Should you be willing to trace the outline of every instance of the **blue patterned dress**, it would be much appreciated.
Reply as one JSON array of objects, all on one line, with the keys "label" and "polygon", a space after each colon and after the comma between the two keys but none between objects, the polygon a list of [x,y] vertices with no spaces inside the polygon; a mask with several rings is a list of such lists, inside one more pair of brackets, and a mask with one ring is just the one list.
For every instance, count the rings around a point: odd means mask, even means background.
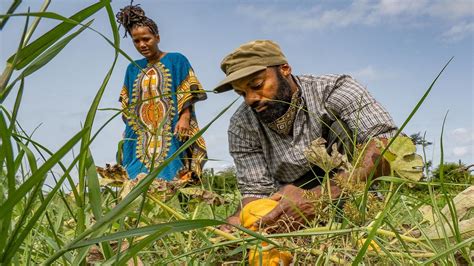
[{"label": "blue patterned dress", "polygon": [[[151,169],[159,166],[166,159],[175,153],[184,142],[180,141],[173,133],[181,112],[187,108],[191,107],[190,132],[192,136],[199,130],[194,111],[194,103],[207,98],[205,93],[196,77],[192,68],[186,57],[179,53],[166,53],[160,61],[152,65],[145,58],[134,62],[141,67],[141,69],[132,63],[128,66],[120,98],[123,110],[123,118],[125,125],[121,164],[125,167],[130,178],[134,179],[139,173],[148,173]],[[170,163],[156,176],[165,180],[177,178],[191,171],[194,175],[201,176],[202,168],[207,158],[207,154],[204,141],[201,137],[177,158]]]}]

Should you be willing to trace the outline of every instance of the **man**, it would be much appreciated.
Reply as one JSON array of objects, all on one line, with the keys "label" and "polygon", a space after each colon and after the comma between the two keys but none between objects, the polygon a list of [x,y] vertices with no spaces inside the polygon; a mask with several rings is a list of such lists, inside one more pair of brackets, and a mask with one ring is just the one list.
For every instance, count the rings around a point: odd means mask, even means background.
[{"label": "man", "polygon": [[[242,196],[242,207],[254,200],[272,195],[271,198],[279,201],[279,205],[263,218],[261,222],[270,224],[276,221],[283,215],[292,216],[297,222],[314,216],[313,204],[304,195],[308,189],[314,195],[320,195],[321,187],[315,175],[324,175],[320,168],[310,165],[303,152],[318,136],[329,140],[327,146],[329,150],[333,143],[346,147],[349,154],[355,143],[368,143],[362,162],[363,166],[355,171],[356,178],[364,180],[372,170],[380,152],[373,138],[378,138],[384,141],[396,132],[396,126],[387,111],[373,99],[371,95],[359,84],[347,75],[329,75],[317,77],[309,75],[294,76],[286,58],[277,44],[268,40],[257,40],[242,45],[223,59],[220,67],[227,76],[214,90],[219,93],[233,89],[238,94],[244,97],[245,101],[232,116],[228,132],[230,152],[235,161],[238,183]],[[339,197],[340,189],[332,182],[330,188],[332,199]],[[239,211],[227,219],[230,224],[240,224]],[[375,170],[378,176],[387,170],[386,164],[381,162]],[[350,140],[354,131],[356,133],[354,141]]]}]

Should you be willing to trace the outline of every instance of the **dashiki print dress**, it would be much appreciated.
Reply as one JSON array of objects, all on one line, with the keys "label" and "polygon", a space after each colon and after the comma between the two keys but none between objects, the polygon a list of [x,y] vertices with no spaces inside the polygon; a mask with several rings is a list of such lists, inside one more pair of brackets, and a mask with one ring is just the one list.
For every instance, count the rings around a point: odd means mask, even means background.
[{"label": "dashiki print dress", "polygon": [[[179,53],[166,53],[160,61],[152,65],[145,58],[134,62],[141,68],[132,63],[127,68],[124,84],[120,97],[125,125],[121,164],[126,170],[130,178],[134,179],[139,173],[149,173],[151,169],[159,166],[179,149],[184,142],[178,139],[173,133],[181,112],[186,108],[191,107],[190,136],[196,134],[199,130],[194,110],[194,103],[201,100],[205,100],[207,97],[201,85],[197,79],[189,62],[185,56]],[[207,154],[204,141],[201,136],[186,150],[173,160],[159,173],[157,177],[166,180],[171,180],[192,171],[196,176],[201,176],[203,166],[207,158]]]}]

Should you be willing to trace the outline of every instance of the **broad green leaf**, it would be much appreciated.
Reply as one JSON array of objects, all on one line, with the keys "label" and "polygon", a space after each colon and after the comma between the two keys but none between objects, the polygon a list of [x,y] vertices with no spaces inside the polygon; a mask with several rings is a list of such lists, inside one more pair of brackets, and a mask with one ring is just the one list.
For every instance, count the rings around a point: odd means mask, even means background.
[{"label": "broad green leaf", "polygon": [[[55,42],[64,36],[80,22],[84,21],[84,20],[103,8],[105,2],[101,1],[86,8],[78,12],[70,17],[70,21],[64,22],[60,24],[37,39],[30,44],[23,48],[19,53],[17,62],[15,65],[15,69],[19,70],[23,68],[28,64],[34,60],[37,56],[47,49]],[[9,57],[7,62],[11,63],[16,54]],[[53,13],[46,12],[40,14],[44,15]],[[75,21],[75,23],[71,23],[71,21]]]},{"label": "broad green leaf", "polygon": [[391,165],[397,175],[403,178],[415,181],[419,181],[423,176],[423,169],[424,165],[423,160],[421,156],[417,154],[410,154],[412,155],[407,155],[401,158],[397,158]]},{"label": "broad green leaf", "polygon": [[[385,159],[389,162],[391,169],[397,176],[413,181],[418,181],[422,178],[423,174],[423,169],[424,165],[422,157],[416,153],[416,147],[410,138],[404,136],[400,136],[392,140],[390,145],[383,155]],[[380,140],[378,143],[379,147],[385,149],[384,145]],[[408,183],[409,186],[413,186],[413,183]]]},{"label": "broad green leaf", "polygon": [[392,144],[388,149],[393,153],[400,157],[407,156],[405,155],[410,155],[416,152],[416,147],[413,142],[409,137],[403,136],[402,136],[395,138],[395,139]]}]

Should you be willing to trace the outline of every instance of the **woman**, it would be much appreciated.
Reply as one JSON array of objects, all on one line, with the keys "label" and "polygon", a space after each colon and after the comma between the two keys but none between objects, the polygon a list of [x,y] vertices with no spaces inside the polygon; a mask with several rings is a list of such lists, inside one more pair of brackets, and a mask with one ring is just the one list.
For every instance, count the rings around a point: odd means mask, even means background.
[{"label": "woman", "polygon": [[[124,142],[122,148],[122,164],[125,168],[130,178],[134,179],[139,173],[148,173],[152,169],[157,167],[178,150],[189,137],[194,135],[199,130],[194,111],[194,103],[207,98],[186,57],[179,53],[164,52],[159,49],[160,36],[156,23],[145,15],[144,11],[137,5],[129,5],[117,12],[117,20],[126,30],[125,36],[131,35],[134,45],[138,52],[145,57],[130,64],[127,69],[125,79],[120,98],[123,110],[123,118],[125,123]],[[200,176],[207,156],[204,140],[200,137],[185,151],[172,161],[156,176],[168,181],[174,178],[187,179]]]}]

